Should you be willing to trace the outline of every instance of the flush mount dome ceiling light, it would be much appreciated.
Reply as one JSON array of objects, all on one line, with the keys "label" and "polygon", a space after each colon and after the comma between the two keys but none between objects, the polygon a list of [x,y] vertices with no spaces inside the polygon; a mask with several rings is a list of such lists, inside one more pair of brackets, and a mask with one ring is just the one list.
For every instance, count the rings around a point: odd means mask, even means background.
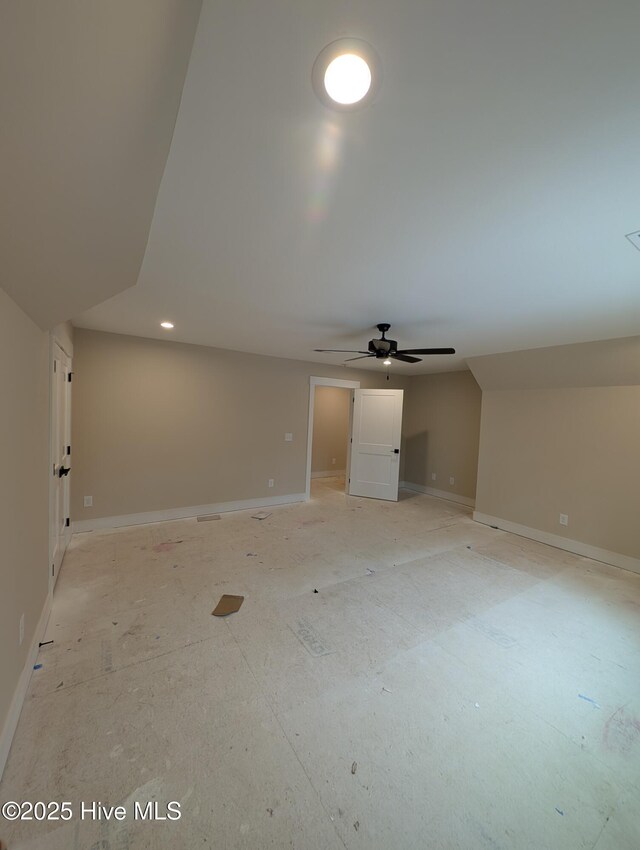
[{"label": "flush mount dome ceiling light", "polygon": [[317,96],[326,106],[339,111],[348,111],[360,108],[371,100],[380,86],[380,63],[376,53],[370,45],[362,40],[344,38],[333,42],[322,50],[313,66],[312,75],[312,84]]},{"label": "flush mount dome ceiling light", "polygon": [[174,324],[172,322],[168,321],[164,321],[160,323],[162,328],[167,329],[172,329],[174,328]]}]

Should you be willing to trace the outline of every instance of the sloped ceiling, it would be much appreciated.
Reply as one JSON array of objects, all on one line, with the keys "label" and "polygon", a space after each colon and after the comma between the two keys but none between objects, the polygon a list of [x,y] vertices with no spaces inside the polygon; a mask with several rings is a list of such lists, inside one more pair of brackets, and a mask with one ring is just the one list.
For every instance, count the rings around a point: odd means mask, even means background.
[{"label": "sloped ceiling", "polygon": [[43,328],[51,327],[135,284],[141,267],[158,190],[170,144],[202,0],[17,0],[0,5],[0,286]]},{"label": "sloped ceiling", "polygon": [[507,390],[552,389],[574,387],[640,386],[640,336],[518,351],[470,358],[468,364],[482,390]]},{"label": "sloped ceiling", "polygon": [[[347,0],[293,3],[288,0],[205,0],[198,24],[200,0],[24,0],[0,4],[0,285],[44,328],[71,317],[80,326],[335,364],[344,356],[315,355],[313,348],[362,348],[383,320],[403,347],[453,345],[459,355],[391,367],[407,374],[463,367],[470,356],[633,335],[640,331],[640,253],[624,236],[640,227],[640,170],[635,166],[640,126],[637,93],[640,4],[635,0]],[[320,103],[311,86],[312,63],[325,45],[342,35],[363,38],[374,46],[381,60],[382,85],[369,107],[337,114]],[[158,326],[166,317],[177,325],[169,337]]]},{"label": "sloped ceiling", "polygon": [[[637,334],[640,329],[640,253],[624,236],[640,227],[640,169],[636,168],[640,121],[637,92],[640,25],[639,0],[335,0],[293,3],[288,0],[205,0],[171,149],[138,286],[77,318],[81,326],[335,364],[347,355],[314,355],[313,348],[361,348],[372,335],[375,322],[387,321],[403,347],[454,345],[460,355],[391,367],[406,374],[463,367],[468,356]],[[375,46],[384,78],[373,103],[360,111],[339,114],[321,105],[310,84],[313,61],[326,44],[341,36],[361,37]],[[169,336],[158,325],[167,317],[177,325]]]}]

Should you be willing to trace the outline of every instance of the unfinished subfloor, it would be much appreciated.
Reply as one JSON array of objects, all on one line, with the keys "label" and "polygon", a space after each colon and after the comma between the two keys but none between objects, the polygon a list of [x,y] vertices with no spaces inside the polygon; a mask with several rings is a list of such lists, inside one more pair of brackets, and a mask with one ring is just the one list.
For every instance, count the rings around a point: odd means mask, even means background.
[{"label": "unfinished subfloor", "polygon": [[[337,480],[317,480],[311,502],[273,509],[271,517],[260,522],[246,512],[223,515],[218,521],[183,520],[75,536],[56,590],[47,637],[55,642],[41,650],[0,790],[0,800],[71,801],[75,813],[71,822],[0,823],[0,835],[12,850],[159,850],[181,848],[329,848],[469,850],[639,850],[640,834],[640,576],[473,523],[467,507],[406,492],[397,504],[345,497]],[[180,801],[180,821],[134,822],[133,803]],[[127,805],[125,822],[80,820],[80,801]],[[246,595],[241,611],[223,620],[210,613],[224,592]]]}]

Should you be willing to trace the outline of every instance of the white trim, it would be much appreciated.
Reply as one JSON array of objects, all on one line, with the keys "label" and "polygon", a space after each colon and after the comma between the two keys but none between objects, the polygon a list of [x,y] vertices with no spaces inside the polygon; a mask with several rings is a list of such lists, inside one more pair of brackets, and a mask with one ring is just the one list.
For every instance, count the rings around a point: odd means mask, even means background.
[{"label": "white trim", "polygon": [[59,328],[63,325],[56,325],[50,332],[50,336],[52,339],[69,358],[71,361],[73,358],[73,340],[68,338],[64,335],[59,333]]},{"label": "white trim", "polygon": [[477,522],[492,526],[557,548],[630,571],[640,574],[640,559],[635,558],[597,547],[578,541],[562,537],[558,535],[529,527],[474,511],[473,518]]},{"label": "white trim", "polygon": [[28,689],[33,670],[39,651],[39,644],[45,633],[51,611],[52,599],[51,593],[47,593],[46,600],[33,636],[32,643],[29,649],[24,667],[20,676],[0,737],[0,780],[3,773]]},{"label": "white trim", "polygon": [[324,386],[337,387],[351,389],[360,389],[360,381],[352,381],[340,379],[322,377],[314,376],[310,376],[310,386]]},{"label": "white trim", "polygon": [[343,477],[346,473],[346,469],[339,469],[337,470],[315,471],[310,474],[312,479],[320,478]]},{"label": "white trim", "polygon": [[[48,383],[49,399],[49,434],[48,497],[49,501],[48,510],[48,547],[49,551],[48,564],[48,571],[49,593],[53,592],[61,570],[65,552],[70,538],[69,534],[63,551],[59,555],[57,564],[52,572],[59,531],[55,524],[54,508],[58,484],[58,480],[54,472],[58,459],[54,442],[54,433],[57,426],[56,418],[58,414],[55,395],[56,391],[53,368],[57,353],[56,348],[60,350],[62,356],[59,359],[61,367],[66,356],[68,369],[72,374],[73,364],[72,357],[65,348],[62,341],[56,336],[55,329],[49,333],[49,379]],[[69,426],[71,422],[71,399],[69,399],[69,408],[67,412],[69,417]],[[69,493],[68,516],[70,516],[70,482],[68,493]],[[66,392],[72,395],[71,384]]]},{"label": "white trim", "polygon": [[190,518],[204,515],[276,506],[305,501],[305,494],[300,493],[280,496],[235,501],[153,511],[128,515],[101,517],[72,522],[72,533],[77,533],[172,520]]},{"label": "white trim", "polygon": [[464,496],[414,483],[404,481],[400,483],[400,488],[433,496],[442,499],[455,502],[472,508],[475,507],[475,500]]},{"label": "white trim", "polygon": [[315,390],[316,386],[329,386],[350,389],[360,389],[360,381],[353,381],[315,376],[310,376],[309,408],[308,417],[307,452],[305,497],[308,502],[311,496],[311,478],[313,429],[315,394]]}]

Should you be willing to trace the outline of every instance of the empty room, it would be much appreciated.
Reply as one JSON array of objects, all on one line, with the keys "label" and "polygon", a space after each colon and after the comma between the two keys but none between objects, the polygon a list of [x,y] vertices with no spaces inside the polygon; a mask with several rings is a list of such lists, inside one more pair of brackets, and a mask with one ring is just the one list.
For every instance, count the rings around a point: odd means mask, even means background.
[{"label": "empty room", "polygon": [[5,456],[0,485],[0,850],[264,850],[639,850],[640,830],[640,173],[637,167],[640,6],[635,0],[319,2],[236,0],[7,0],[0,5],[0,373],[3,389],[0,430]]}]

